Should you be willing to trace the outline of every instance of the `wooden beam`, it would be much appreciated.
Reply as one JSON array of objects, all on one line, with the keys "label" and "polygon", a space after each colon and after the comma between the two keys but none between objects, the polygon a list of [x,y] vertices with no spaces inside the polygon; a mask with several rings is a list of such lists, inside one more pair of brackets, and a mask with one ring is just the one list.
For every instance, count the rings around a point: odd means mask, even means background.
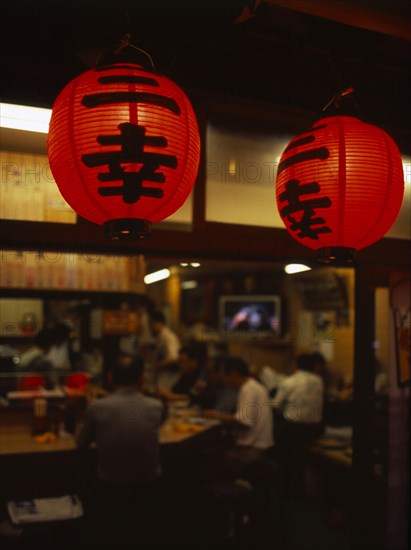
[{"label": "wooden beam", "polygon": [[278,6],[299,12],[359,28],[388,35],[405,40],[411,41],[411,19],[403,16],[395,12],[395,6],[399,2],[349,2],[342,0],[323,0],[319,1],[307,0],[266,0],[266,3]]},{"label": "wooden beam", "polygon": [[[38,250],[49,251],[132,255],[143,254],[148,257],[153,256],[168,258],[229,259],[265,261],[273,262],[294,259],[316,262],[316,256],[314,251],[301,245],[289,235],[285,229],[270,228],[207,222],[201,230],[188,231],[162,230],[154,228],[151,237],[137,241],[112,241],[105,236],[100,226],[79,218],[78,223],[73,225],[24,221],[0,220],[0,250]],[[388,270],[394,266],[410,267],[409,240],[393,239],[383,239],[358,253],[358,264],[380,264],[382,257]]]}]

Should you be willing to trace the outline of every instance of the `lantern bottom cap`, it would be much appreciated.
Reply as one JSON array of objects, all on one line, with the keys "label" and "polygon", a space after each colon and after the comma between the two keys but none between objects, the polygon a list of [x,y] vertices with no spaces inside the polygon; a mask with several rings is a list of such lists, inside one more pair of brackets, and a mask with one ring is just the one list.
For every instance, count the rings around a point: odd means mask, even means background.
[{"label": "lantern bottom cap", "polygon": [[109,220],[103,223],[104,232],[107,237],[114,240],[135,240],[147,237],[151,235],[151,222],[147,220],[134,218],[119,218]]},{"label": "lantern bottom cap", "polygon": [[319,261],[324,263],[336,265],[351,265],[354,263],[356,256],[356,251],[354,248],[344,247],[325,247],[317,250],[317,257]]}]

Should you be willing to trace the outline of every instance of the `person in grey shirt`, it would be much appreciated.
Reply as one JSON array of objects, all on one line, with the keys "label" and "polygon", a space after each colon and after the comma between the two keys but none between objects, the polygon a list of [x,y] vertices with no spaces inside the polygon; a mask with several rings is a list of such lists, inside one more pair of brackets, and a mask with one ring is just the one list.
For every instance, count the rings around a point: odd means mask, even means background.
[{"label": "person in grey shirt", "polygon": [[94,501],[91,507],[91,518],[92,528],[107,548],[119,548],[118,534],[122,533],[122,549],[128,539],[127,532],[131,536],[138,523],[142,528],[158,518],[159,504],[161,500],[161,470],[159,440],[159,429],[164,418],[164,408],[161,401],[142,394],[144,364],[141,358],[126,356],[120,356],[111,375],[115,390],[111,395],[94,401],[88,406],[83,424],[77,438],[78,449],[86,449],[95,441],[97,449],[97,483]]}]

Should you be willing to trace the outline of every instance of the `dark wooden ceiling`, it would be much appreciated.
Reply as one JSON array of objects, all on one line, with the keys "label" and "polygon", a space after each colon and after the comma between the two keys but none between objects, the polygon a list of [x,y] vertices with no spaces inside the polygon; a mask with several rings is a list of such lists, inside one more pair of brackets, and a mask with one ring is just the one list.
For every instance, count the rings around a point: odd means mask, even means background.
[{"label": "dark wooden ceiling", "polygon": [[[66,83],[94,64],[100,52],[118,43],[126,32],[131,32],[133,43],[151,53],[158,70],[170,76],[188,92],[199,90],[217,94],[228,101],[233,97],[254,99],[318,112],[340,87],[353,86],[362,117],[389,130],[393,127],[402,147],[408,149],[411,87],[411,42],[396,31],[395,23],[382,32],[362,28],[369,19],[357,17],[358,24],[349,25],[339,22],[338,11],[345,13],[353,3],[348,0],[336,2],[336,21],[290,9],[286,1],[208,0],[176,1],[154,0],[122,0],[107,2],[100,0],[37,2],[23,0],[2,0],[2,18],[1,47],[3,64],[2,75],[2,101],[49,106]],[[385,8],[388,17],[395,17],[400,32],[400,22],[411,21],[410,2],[362,2],[368,11],[371,29],[373,5]],[[310,2],[320,7],[331,2]],[[341,11],[340,5],[345,3],[348,9]]]}]

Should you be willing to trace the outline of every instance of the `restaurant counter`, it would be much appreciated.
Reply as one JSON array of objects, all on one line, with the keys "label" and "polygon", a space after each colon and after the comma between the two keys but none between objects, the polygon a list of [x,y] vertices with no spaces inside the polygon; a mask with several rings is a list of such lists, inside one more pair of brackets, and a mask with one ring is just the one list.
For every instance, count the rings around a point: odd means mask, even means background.
[{"label": "restaurant counter", "polygon": [[[77,418],[75,433],[53,438],[53,442],[39,442],[32,433],[32,411],[28,404],[20,403],[0,410],[0,464],[2,480],[2,493],[0,499],[0,515],[7,515],[6,506],[9,500],[24,500],[30,498],[41,498],[76,493],[81,497],[88,494],[96,478],[96,468],[97,454],[95,445],[85,451],[77,450],[75,436],[80,430],[85,407],[85,402],[76,409]],[[161,427],[159,435],[161,460],[164,474],[171,479],[174,487],[179,483],[179,479],[188,477],[197,454],[217,442],[221,436],[221,426],[219,422],[196,417],[194,411],[186,408],[172,410]],[[50,417],[55,419],[54,426],[58,426],[62,416],[57,403],[54,408],[49,406]]]},{"label": "restaurant counter", "polygon": [[[353,459],[352,444],[352,429],[349,430],[351,434],[343,437],[339,436],[337,428],[330,428],[329,433],[335,433],[337,437],[329,436],[327,433],[304,448],[304,459],[306,470],[306,481],[307,479],[312,490],[319,480],[322,492],[328,495],[328,499],[334,500],[338,498],[344,500],[342,495],[346,495],[345,499],[348,503],[350,496],[350,489],[352,485],[352,465]],[[383,492],[386,485],[386,473],[380,463],[376,461],[374,465],[374,470],[373,483],[377,493],[379,494]],[[345,428],[341,428],[341,431],[349,431]],[[314,492],[316,493],[318,485]]]},{"label": "restaurant counter", "polygon": [[[81,427],[81,422],[77,422],[75,434],[64,433],[62,437],[57,433],[55,439],[42,442],[40,438],[32,435],[31,414],[26,411],[22,412],[13,412],[6,414],[2,411],[0,418],[0,457],[6,455],[56,452],[61,451],[73,451],[77,448],[75,438]],[[193,411],[187,410],[185,415],[167,418],[160,429],[159,438],[161,446],[170,446],[189,442],[193,440],[203,440],[205,435],[209,435],[211,429],[219,425],[217,421],[203,419],[195,416]]]}]

